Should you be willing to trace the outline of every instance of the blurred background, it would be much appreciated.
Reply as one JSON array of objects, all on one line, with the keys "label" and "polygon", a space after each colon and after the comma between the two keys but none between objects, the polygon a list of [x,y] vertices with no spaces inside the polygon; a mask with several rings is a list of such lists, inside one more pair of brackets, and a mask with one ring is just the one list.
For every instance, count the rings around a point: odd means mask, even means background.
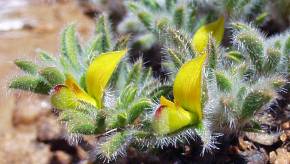
[{"label": "blurred background", "polygon": [[77,23],[79,31],[83,39],[87,38],[94,28],[94,19],[91,18],[99,11],[97,8],[89,8],[79,2],[71,0],[0,0],[0,77],[1,81],[0,112],[0,163],[20,164],[69,163],[86,158],[86,154],[79,148],[70,146],[62,139],[61,130],[54,117],[51,113],[49,104],[46,97],[24,93],[9,93],[7,90],[7,84],[8,80],[17,75],[18,69],[13,65],[13,61],[17,58],[26,58],[34,60],[39,48],[55,54],[57,54],[59,47],[59,35],[62,29],[67,25],[73,22]]}]

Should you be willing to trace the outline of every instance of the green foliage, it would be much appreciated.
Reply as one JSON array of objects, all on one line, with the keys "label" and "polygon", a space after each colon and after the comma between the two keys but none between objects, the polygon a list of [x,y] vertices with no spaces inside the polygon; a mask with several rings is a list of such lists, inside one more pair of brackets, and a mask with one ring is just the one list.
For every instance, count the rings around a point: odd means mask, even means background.
[{"label": "green foliage", "polygon": [[60,116],[60,121],[65,121],[67,125],[68,131],[72,133],[78,134],[82,134],[86,135],[95,134],[96,129],[97,127],[95,118],[90,116],[90,115],[80,112],[76,110],[72,111],[73,110],[66,110],[68,111],[63,111]]},{"label": "green foliage", "polygon": [[55,67],[47,67],[45,68],[40,71],[40,75],[47,81],[50,86],[52,86],[52,87],[57,85],[58,84],[63,84],[65,79],[64,75]]},{"label": "green foliage", "polygon": [[215,74],[216,78],[217,86],[219,89],[220,90],[226,92],[231,90],[232,89],[232,85],[233,85],[229,78],[226,77],[225,74],[224,74],[221,72],[216,72]]},{"label": "green foliage", "polygon": [[48,53],[44,51],[40,50],[39,53],[39,59],[44,62],[47,63],[55,63],[56,61],[56,59]]},{"label": "green foliage", "polygon": [[123,153],[124,145],[127,143],[129,135],[128,132],[117,132],[111,136],[103,143],[98,146],[98,152],[100,156],[106,159],[117,158],[115,157],[122,153]]},{"label": "green foliage", "polygon": [[243,119],[247,118],[247,119],[252,117],[254,113],[264,105],[268,103],[272,98],[272,94],[271,96],[267,91],[257,90],[259,91],[254,91],[250,93],[245,97],[242,107],[241,116],[240,114],[241,119]]},{"label": "green foliage", "polygon": [[96,46],[93,50],[98,50],[98,53],[106,52],[110,50],[111,48],[111,42],[110,25],[107,19],[106,20],[106,16],[103,15],[99,17],[96,26],[96,30],[97,38],[95,42]]},{"label": "green foliage", "polygon": [[[24,90],[42,94],[51,94],[51,103],[59,112],[59,120],[64,123],[69,133],[80,135],[95,135],[101,138],[96,149],[96,154],[110,161],[125,152],[125,148],[132,143],[146,145],[151,144],[155,147],[161,147],[182,143],[198,136],[203,143],[203,149],[215,148],[216,138],[215,132],[227,134],[236,134],[247,129],[246,125],[258,130],[260,120],[255,120],[254,114],[265,108],[277,98],[276,91],[287,83],[286,77],[290,69],[289,59],[290,49],[290,37],[289,32],[272,38],[266,38],[253,26],[240,22],[233,22],[231,26],[233,30],[233,44],[225,48],[217,44],[210,34],[209,42],[205,50],[207,57],[205,66],[202,72],[202,97],[201,104],[203,113],[201,122],[195,127],[190,124],[169,134],[157,134],[152,126],[153,115],[161,111],[163,107],[158,105],[161,96],[172,98],[173,80],[177,73],[183,65],[201,54],[193,49],[192,42],[192,37],[197,28],[215,18],[221,11],[211,8],[207,14],[203,14],[199,3],[185,1],[167,0],[162,4],[155,0],[143,0],[139,2],[127,1],[127,8],[132,12],[139,23],[137,29],[142,31],[142,35],[132,39],[134,43],[129,45],[136,46],[144,51],[157,43],[163,46],[164,52],[164,59],[161,64],[163,69],[170,72],[165,82],[153,77],[152,69],[144,67],[144,62],[140,59],[131,64],[126,58],[122,60],[114,72],[103,95],[103,104],[100,108],[87,101],[86,72],[93,59],[103,52],[115,51],[127,49],[128,45],[129,35],[122,36],[116,40],[110,30],[110,23],[105,15],[99,16],[96,26],[95,35],[84,45],[79,44],[75,25],[67,26],[61,36],[61,53],[58,58],[44,51],[39,51],[40,64],[24,60],[16,60],[15,63],[25,74],[10,81],[9,88]],[[231,0],[218,3],[233,18],[235,9],[241,9],[236,13],[242,13],[244,17],[255,17],[258,25],[265,19],[265,12],[257,17],[243,11],[246,6],[250,5],[252,11],[259,13],[265,2],[261,0],[257,1],[258,7],[249,0],[241,0],[235,1]],[[71,84],[73,89],[69,88],[66,75],[72,75],[76,82]],[[178,107],[178,102],[174,102],[173,108]],[[191,117],[186,110],[184,115]],[[135,25],[131,20],[131,27]],[[187,76],[197,76],[191,74]]]},{"label": "green foliage", "polygon": [[261,72],[264,58],[263,57],[263,49],[264,47],[262,39],[259,34],[254,32],[255,31],[241,31],[237,36],[237,40],[238,44],[242,44],[240,45],[245,49],[245,53],[248,53],[249,57],[251,60],[251,61],[256,68],[258,72]]},{"label": "green foliage", "polygon": [[[267,19],[269,12],[264,10],[269,2],[262,0],[240,0],[236,1],[232,0],[220,1],[215,0],[211,1],[200,1],[192,0],[194,1],[180,0],[165,0],[165,2],[154,0],[144,0],[138,1],[128,0],[124,2],[129,13],[125,19],[119,24],[119,32],[133,34],[132,38],[136,37],[141,40],[144,40],[140,38],[152,33],[155,38],[158,38],[164,33],[163,28],[169,27],[175,29],[183,30],[191,34],[195,32],[200,26],[209,22],[226,13],[227,13],[228,17],[247,20],[250,19],[255,19],[256,25],[262,25]],[[154,39],[154,43],[149,46],[140,46],[147,48],[142,50],[150,49],[154,45],[160,43],[157,39]],[[135,45],[135,39],[132,39],[132,45]],[[145,44],[148,42],[142,42]]]},{"label": "green foliage", "polygon": [[79,56],[81,52],[80,47],[79,43],[78,45],[76,34],[75,31],[75,27],[74,25],[70,25],[63,31],[61,40],[62,42],[61,46],[61,50],[62,54],[65,59],[63,60],[68,60],[72,66],[74,68],[72,69],[78,70],[79,68],[78,56]]},{"label": "green foliage", "polygon": [[[259,125],[259,121],[254,118],[255,113],[267,108],[267,106],[277,98],[276,89],[283,87],[286,83],[286,79],[289,62],[288,58],[290,53],[285,54],[285,50],[287,46],[287,40],[289,37],[289,32],[284,33],[285,36],[280,35],[267,39],[254,27],[245,23],[239,22],[232,22],[233,34],[233,44],[225,49],[217,46],[213,39],[209,39],[207,50],[207,63],[205,67],[203,94],[203,116],[211,125],[207,127],[202,123],[203,131],[197,131],[206,148],[208,143],[215,142],[208,136],[214,136],[214,132],[223,132],[225,135],[245,131],[248,126],[255,130]],[[162,65],[166,70],[170,70],[172,77],[175,77],[178,69],[185,63],[194,57],[194,55],[188,55],[190,47],[183,45],[190,42],[189,37],[173,37],[180,33],[179,29],[170,28],[172,34],[166,33],[160,40],[165,43],[166,55],[166,59]],[[185,38],[181,43],[181,39],[173,39],[175,38]]]},{"label": "green foliage", "polygon": [[281,58],[281,54],[280,50],[279,50],[275,48],[268,48],[266,51],[266,59],[263,66],[263,71],[266,72],[271,72],[275,71],[275,69],[279,64]]},{"label": "green foliage", "polygon": [[29,73],[30,74],[35,75],[37,72],[37,65],[30,61],[20,60],[15,60],[15,64],[22,70],[25,72]]},{"label": "green foliage", "polygon": [[29,91],[42,94],[48,94],[51,88],[42,78],[36,76],[24,75],[26,76],[18,77],[16,78],[11,81],[9,85],[9,88],[18,89]]}]

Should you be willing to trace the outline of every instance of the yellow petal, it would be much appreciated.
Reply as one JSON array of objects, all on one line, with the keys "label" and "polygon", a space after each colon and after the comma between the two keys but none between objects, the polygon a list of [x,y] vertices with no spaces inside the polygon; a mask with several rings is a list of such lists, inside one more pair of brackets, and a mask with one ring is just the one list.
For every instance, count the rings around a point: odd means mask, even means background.
[{"label": "yellow petal", "polygon": [[209,41],[209,34],[212,33],[212,36],[215,40],[218,46],[222,40],[224,32],[224,17],[220,17],[219,19],[213,22],[200,27],[196,32],[193,37],[192,42],[193,49],[200,53],[203,53]]},{"label": "yellow petal", "polygon": [[162,106],[173,107],[176,105],[171,101],[169,100],[162,96],[161,95],[160,101],[160,105]]},{"label": "yellow petal", "polygon": [[162,135],[172,133],[182,129],[183,128],[187,126],[193,124],[191,123],[195,122],[196,117],[189,112],[180,107],[172,106],[165,106],[161,105],[156,111],[153,119],[152,126],[154,130],[157,134]]},{"label": "yellow petal", "polygon": [[90,65],[87,72],[86,77],[86,83],[88,94],[95,98],[96,102],[98,108],[102,108],[102,103],[104,91],[109,80],[121,59],[126,54],[127,50],[123,50],[121,51],[117,51],[109,52],[101,54],[94,59]]},{"label": "yellow petal", "polygon": [[201,121],[202,117],[201,103],[202,75],[202,70],[204,62],[206,58],[206,54],[204,54],[188,62],[183,65],[182,66],[176,76],[176,78],[174,82],[173,90],[174,100],[176,105],[181,107],[197,115],[198,119],[198,121]]},{"label": "yellow petal", "polygon": [[68,74],[67,73],[65,83],[66,87],[72,91],[76,96],[79,100],[86,102],[94,106],[96,106],[96,101],[90,96],[79,86],[75,80],[72,75]]}]

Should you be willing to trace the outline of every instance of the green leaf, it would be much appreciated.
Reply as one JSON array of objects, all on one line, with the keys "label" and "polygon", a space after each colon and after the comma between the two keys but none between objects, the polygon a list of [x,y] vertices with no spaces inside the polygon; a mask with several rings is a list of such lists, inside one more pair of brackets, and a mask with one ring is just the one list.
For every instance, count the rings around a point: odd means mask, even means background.
[{"label": "green leaf", "polygon": [[[194,53],[191,46],[189,41],[190,39],[186,34],[179,30],[172,28],[165,28],[167,29],[163,29],[166,31],[161,31],[167,35],[165,37],[172,42],[175,46],[176,47],[179,49],[188,50],[190,54],[190,55],[194,57],[195,54]],[[188,52],[183,52],[186,53]]]},{"label": "green leaf", "polygon": [[130,40],[130,35],[123,35],[125,36],[121,36],[117,41],[114,47],[114,51],[122,50],[127,48],[128,46],[129,38]]},{"label": "green leaf", "polygon": [[262,40],[259,36],[258,38],[258,34],[253,34],[253,31],[245,31],[238,34],[237,38],[239,41],[241,45],[243,45],[248,53],[252,63],[256,68],[257,71],[260,72],[262,71],[264,59],[263,52],[264,45]]},{"label": "green leaf", "polygon": [[185,11],[184,6],[183,5],[176,7],[176,8],[174,12],[173,19],[174,24],[178,29],[182,27],[184,23]]},{"label": "green leaf", "polygon": [[70,71],[70,63],[68,62],[66,57],[65,56],[61,56],[59,60],[60,60],[60,64],[61,64],[63,68],[65,73],[71,72]]},{"label": "green leaf", "polygon": [[43,51],[44,50],[40,50],[38,51],[40,60],[44,61],[42,62],[55,63],[56,61],[55,57],[54,57],[47,52]]},{"label": "green leaf", "polygon": [[285,42],[285,46],[284,51],[285,55],[286,55],[290,56],[290,37],[289,35]]},{"label": "green leaf", "polygon": [[36,76],[32,76],[28,75],[26,76],[24,76],[18,77],[14,79],[10,82],[9,88],[24,90],[30,91],[36,93],[44,94],[48,94],[51,88],[42,78]]},{"label": "green leaf", "polygon": [[268,48],[266,51],[266,56],[267,54],[265,62],[263,66],[263,72],[266,73],[270,73],[274,71],[275,71],[275,70],[279,64],[281,55],[281,53],[278,49],[274,48]]},{"label": "green leaf", "polygon": [[158,100],[161,96],[166,95],[170,95],[170,92],[171,94],[173,88],[172,87],[171,85],[162,85],[158,87],[157,87],[152,91],[149,93],[149,96],[153,98],[152,99]]},{"label": "green leaf", "polygon": [[165,1],[166,7],[166,8],[169,12],[176,3],[176,0],[167,0]]},{"label": "green leaf", "polygon": [[96,51],[101,50],[102,50],[101,46],[100,45],[102,41],[102,34],[96,34],[92,40],[90,42],[87,48],[86,47],[86,51],[88,54],[93,56]]},{"label": "green leaf", "polygon": [[236,63],[241,63],[244,59],[243,55],[238,51],[231,51],[226,54],[226,58]]},{"label": "green leaf", "polygon": [[100,54],[101,53],[106,52],[110,50],[111,48],[111,40],[110,27],[109,22],[106,16],[105,15],[101,15],[98,19],[96,26],[96,34],[100,36],[97,42],[96,41],[97,45],[96,48]]},{"label": "green leaf", "polygon": [[143,70],[142,76],[140,81],[142,84],[146,84],[149,80],[153,78],[153,77],[152,73],[153,75],[152,69],[150,66],[149,68],[145,68],[145,70]]},{"label": "green leaf", "polygon": [[100,144],[99,150],[101,155],[108,159],[110,159],[117,156],[118,154],[123,152],[121,152],[124,146],[128,141],[129,133],[127,132],[118,132],[107,138],[107,140],[105,142]]},{"label": "green leaf", "polygon": [[218,47],[215,42],[214,38],[210,37],[209,39],[208,48],[208,68],[212,70],[215,70],[217,66],[218,54]]},{"label": "green leaf", "polygon": [[245,96],[246,96],[247,90],[248,89],[244,86],[241,86],[238,91],[237,95],[237,99],[240,103],[241,102],[243,101]]},{"label": "green leaf", "polygon": [[75,29],[75,25],[70,25],[63,31],[61,41],[61,51],[62,55],[66,57],[69,61],[71,65],[72,65],[74,69],[78,70],[80,67],[78,60],[78,55],[82,54],[81,53],[81,51],[79,43],[78,43],[76,34]]},{"label": "green leaf", "polygon": [[194,30],[194,28],[196,24],[197,15],[197,11],[196,7],[192,7],[189,13],[188,20],[188,24],[187,22],[188,26],[188,30],[191,32],[195,31]]},{"label": "green leaf", "polygon": [[288,66],[288,73],[290,73],[290,37],[288,34],[288,37],[285,42],[284,50],[284,54],[283,59],[284,57],[285,62]]},{"label": "green leaf", "polygon": [[176,68],[180,68],[182,65],[184,61],[183,60],[181,57],[181,54],[177,54],[179,53],[170,48],[167,49],[168,54],[170,57],[170,58],[173,62]]},{"label": "green leaf", "polygon": [[125,127],[125,126],[127,122],[127,113],[123,112],[117,112],[119,113],[115,113],[108,118],[106,120],[106,128],[112,129],[117,128],[121,128]]},{"label": "green leaf", "polygon": [[128,0],[127,5],[128,8],[131,12],[135,13],[139,11],[140,9],[140,7],[138,3],[129,1]]},{"label": "green leaf", "polygon": [[128,74],[128,77],[126,81],[126,85],[131,84],[138,85],[139,81],[141,77],[142,69],[143,64],[141,60],[137,60],[139,61],[135,62],[131,70]]},{"label": "green leaf", "polygon": [[148,12],[144,11],[140,11],[137,15],[140,20],[146,28],[150,31],[152,30],[152,26],[151,28],[153,20],[153,16]]},{"label": "green leaf", "polygon": [[255,24],[258,26],[262,25],[265,21],[267,17],[269,14],[266,12],[264,12],[260,14],[255,18]]},{"label": "green leaf", "polygon": [[142,0],[142,3],[146,6],[152,9],[152,10],[156,10],[160,9],[160,5],[155,1],[157,0]]},{"label": "green leaf", "polygon": [[15,60],[15,63],[19,68],[25,72],[30,74],[33,75],[37,74],[37,65],[30,61],[23,60],[19,59]]},{"label": "green leaf", "polygon": [[120,96],[120,104],[123,106],[121,107],[125,107],[125,108],[134,101],[137,91],[137,87],[129,85],[125,87]]},{"label": "green leaf", "polygon": [[247,119],[252,117],[256,111],[257,111],[263,106],[268,103],[272,99],[273,95],[269,91],[265,90],[255,90],[248,94],[245,99],[242,106],[242,109],[240,117],[242,119]]},{"label": "green leaf", "polygon": [[235,30],[240,31],[244,31],[251,30],[251,27],[244,23],[240,22],[233,22],[232,24],[231,22],[231,27]]},{"label": "green leaf", "polygon": [[170,22],[168,18],[166,17],[162,17],[156,20],[156,27],[159,29],[157,30],[161,30],[165,28],[169,25]]},{"label": "green leaf", "polygon": [[233,85],[229,78],[227,77],[226,76],[224,73],[220,72],[216,72],[215,75],[216,77],[217,85],[219,89],[220,90],[224,92],[228,92],[232,89],[232,85]]},{"label": "green leaf", "polygon": [[64,84],[64,80],[65,80],[64,76],[57,68],[53,67],[47,67],[45,68],[40,71],[40,75],[53,87],[59,84]]},{"label": "green leaf", "polygon": [[94,118],[87,114],[80,112],[76,110],[67,110],[61,112],[60,119],[61,121],[65,121],[69,132],[71,133],[75,133],[87,135],[95,134],[96,129],[97,129],[96,125],[95,118]]},{"label": "green leaf", "polygon": [[152,103],[149,99],[145,98],[141,98],[143,99],[140,99],[131,105],[131,107],[128,112],[128,118],[127,120],[129,124],[132,124],[140,115],[145,109],[150,107],[152,104]]}]

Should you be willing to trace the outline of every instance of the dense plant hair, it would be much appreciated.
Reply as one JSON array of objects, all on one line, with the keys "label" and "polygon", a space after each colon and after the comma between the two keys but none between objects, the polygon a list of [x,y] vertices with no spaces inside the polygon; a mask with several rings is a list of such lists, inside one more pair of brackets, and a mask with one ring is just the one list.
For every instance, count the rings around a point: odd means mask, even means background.
[{"label": "dense plant hair", "polygon": [[[209,38],[204,52],[199,52],[194,46],[193,33],[198,29],[205,28],[195,19],[197,16],[196,5],[213,5],[198,1],[184,1],[166,0],[164,6],[153,0],[143,0],[139,2],[128,1],[127,6],[142,24],[148,33],[138,40],[145,48],[156,42],[163,45],[163,54],[162,69],[169,71],[168,80],[162,81],[152,75],[152,69],[145,67],[142,58],[131,63],[126,57],[122,58],[127,52],[129,36],[122,36],[118,39],[114,38],[110,29],[110,23],[106,15],[99,16],[96,26],[95,34],[87,44],[80,44],[75,25],[70,25],[62,31],[60,55],[56,57],[44,51],[39,52],[40,64],[25,60],[16,60],[15,64],[25,73],[21,76],[12,79],[9,88],[24,90],[40,94],[51,95],[51,102],[59,115],[58,119],[65,127],[72,141],[77,142],[80,137],[87,135],[94,135],[98,137],[98,142],[91,154],[93,159],[102,158],[106,163],[126,154],[126,149],[131,145],[137,145],[141,147],[162,148],[187,143],[191,140],[200,140],[203,145],[202,154],[218,149],[218,143],[217,139],[223,135],[236,134],[249,131],[260,132],[264,131],[255,115],[277,103],[277,99],[282,98],[280,92],[288,92],[289,88],[290,50],[290,31],[268,38],[253,25],[244,22],[234,21],[229,24],[232,30],[232,43],[226,48],[219,44],[213,33],[205,33]],[[172,98],[174,94],[174,87],[175,79],[183,66],[191,61],[195,62],[206,53],[205,63],[201,62],[201,76],[202,86],[196,89],[201,90],[201,106],[202,116],[198,123],[190,123],[180,128],[175,129],[165,124],[169,130],[163,133],[158,132],[158,128],[154,128],[155,118],[161,109],[172,110],[162,105],[160,98]],[[236,3],[232,1],[223,2],[221,6],[233,15],[233,9],[249,5],[246,1],[240,0]],[[105,56],[112,60],[101,62],[116,63],[112,69],[106,72],[106,69],[92,66],[96,61]],[[90,93],[90,85],[96,85],[102,82],[101,89],[101,102],[95,103],[96,96]],[[87,79],[90,69],[100,74],[104,75],[92,84]],[[183,115],[197,119],[196,113],[185,109]],[[130,30],[129,21],[127,25],[121,24],[120,28]],[[160,124],[168,122],[171,113],[166,113],[165,121]],[[174,101],[172,109],[176,109],[180,105]],[[103,80],[109,73],[108,84]],[[220,17],[219,21],[224,22],[224,17]],[[241,13],[246,13],[243,7]],[[213,14],[219,12],[213,10]],[[222,22],[222,33],[224,28]],[[199,76],[188,74],[188,76]]]}]

